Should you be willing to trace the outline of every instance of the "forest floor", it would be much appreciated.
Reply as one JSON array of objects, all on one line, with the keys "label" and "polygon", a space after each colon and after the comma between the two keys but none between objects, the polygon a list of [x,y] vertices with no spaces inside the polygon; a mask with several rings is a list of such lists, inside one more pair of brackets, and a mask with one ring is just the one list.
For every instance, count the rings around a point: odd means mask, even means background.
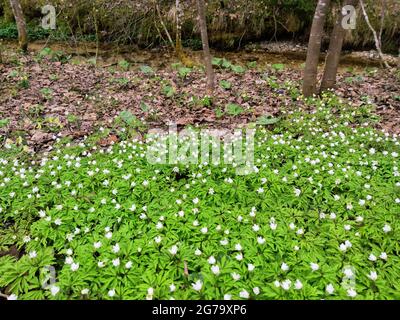
[{"label": "forest floor", "polygon": [[[267,48],[233,53],[214,53],[215,60],[217,88],[213,99],[205,96],[205,76],[200,67],[187,68],[179,64],[173,54],[167,51],[150,51],[112,56],[100,51],[96,64],[91,53],[76,55],[68,53],[68,49],[56,45],[49,49],[33,44],[27,56],[17,55],[11,46],[5,53],[5,63],[0,66],[0,134],[6,137],[3,141],[18,141],[33,151],[51,145],[55,137],[70,137],[74,139],[89,135],[101,127],[113,127],[116,118],[125,111],[137,118],[138,127],[155,128],[174,123],[180,126],[193,125],[203,127],[230,128],[255,122],[262,117],[276,117],[304,103],[297,98],[300,90],[303,64],[301,57],[289,52],[278,54],[272,49]],[[400,74],[378,68],[374,63],[362,61],[358,63],[354,60],[345,61],[339,70],[337,94],[357,106],[372,105],[377,116],[376,127],[392,133],[400,134]],[[189,56],[196,66],[201,59],[201,52],[190,52]]]},{"label": "forest floor", "polygon": [[[400,299],[399,269],[400,263],[400,161],[400,127],[400,73],[380,69],[375,62],[344,62],[339,71],[337,91],[310,100],[301,96],[301,81],[304,58],[298,52],[274,54],[269,49],[222,54],[214,51],[217,87],[213,98],[205,95],[205,74],[200,66],[201,52],[188,53],[194,67],[183,67],[167,50],[103,55],[100,50],[96,62],[92,53],[77,55],[60,47],[32,46],[33,50],[24,57],[11,48],[6,50],[0,74],[0,299],[40,300],[45,299],[199,299],[204,300],[227,299],[324,299]],[[213,150],[198,158],[198,140],[179,135],[169,142],[145,134],[153,128],[163,128],[174,123],[182,127],[231,129],[243,126],[254,128],[254,139],[240,145],[233,156],[226,147],[243,139],[224,134],[223,162],[215,158],[220,144],[213,139]],[[51,285],[47,285],[48,271],[53,271]]]}]

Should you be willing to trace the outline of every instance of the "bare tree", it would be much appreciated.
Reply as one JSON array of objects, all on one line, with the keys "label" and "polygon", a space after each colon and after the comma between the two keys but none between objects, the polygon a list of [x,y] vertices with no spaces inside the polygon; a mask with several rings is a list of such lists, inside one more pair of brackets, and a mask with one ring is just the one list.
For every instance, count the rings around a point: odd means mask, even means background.
[{"label": "bare tree", "polygon": [[209,94],[212,94],[215,88],[215,77],[213,68],[211,55],[209,45],[208,33],[207,29],[206,14],[204,0],[197,0],[197,4],[199,24],[200,28],[203,47],[204,57],[204,62],[206,67],[207,79],[207,90]]},{"label": "bare tree", "polygon": [[10,0],[10,3],[12,10],[14,16],[16,21],[18,31],[19,43],[20,49],[25,52],[26,52],[28,48],[28,40],[27,33],[26,24],[24,16],[21,5],[19,1],[20,0]]},{"label": "bare tree", "polygon": [[[330,43],[326,59],[325,67],[321,85],[320,92],[328,89],[334,88],[336,81],[337,72],[340,60],[343,44],[345,33],[346,31],[343,27],[343,19],[345,18],[346,12],[343,12],[341,5],[340,7],[340,11],[335,25],[331,36]],[[343,4],[345,6],[349,5],[354,7],[358,4],[358,0],[346,0]]]},{"label": "bare tree", "polygon": [[330,0],[319,0],[317,6],[314,17],[312,25],[307,54],[306,64],[304,72],[303,89],[303,95],[307,97],[311,96],[317,93],[317,79],[318,65],[320,54],[322,39],[323,32],[327,14],[330,7]]},{"label": "bare tree", "polygon": [[390,67],[385,58],[382,51],[381,47],[381,43],[380,41],[377,33],[373,27],[369,19],[363,0],[359,0],[362,11],[365,19],[368,26],[372,32],[374,37],[375,45],[379,55],[385,67],[389,69]]}]

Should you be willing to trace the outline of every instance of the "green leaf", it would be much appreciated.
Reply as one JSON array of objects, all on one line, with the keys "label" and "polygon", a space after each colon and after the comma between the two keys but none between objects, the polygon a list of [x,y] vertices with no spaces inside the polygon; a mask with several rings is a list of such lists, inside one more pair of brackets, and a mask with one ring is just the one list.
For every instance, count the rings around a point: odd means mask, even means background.
[{"label": "green leaf", "polygon": [[231,82],[230,82],[226,80],[221,80],[219,83],[222,88],[226,90],[232,89],[231,88],[232,86]]},{"label": "green leaf", "polygon": [[236,116],[241,114],[245,111],[244,110],[240,105],[236,104],[233,104],[231,103],[226,106],[226,111],[229,115],[234,116]]},{"label": "green leaf", "polygon": [[280,118],[276,118],[267,116],[262,116],[258,118],[256,123],[259,125],[270,125],[275,124],[280,121]]}]

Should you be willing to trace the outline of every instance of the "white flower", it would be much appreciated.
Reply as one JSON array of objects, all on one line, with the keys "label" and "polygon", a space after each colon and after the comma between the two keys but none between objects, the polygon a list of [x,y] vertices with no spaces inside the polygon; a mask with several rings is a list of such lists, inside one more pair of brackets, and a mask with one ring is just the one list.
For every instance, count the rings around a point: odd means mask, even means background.
[{"label": "white flower", "polygon": [[333,294],[335,290],[332,284],[328,284],[326,287],[326,292],[329,294]]},{"label": "white flower", "polygon": [[105,235],[105,236],[107,239],[111,239],[112,237],[112,232],[107,232]]},{"label": "white flower", "polygon": [[300,235],[304,234],[304,230],[301,228],[299,229],[298,229],[296,233],[299,235]]},{"label": "white flower", "polygon": [[116,267],[118,267],[120,264],[120,260],[121,259],[117,258],[113,260],[112,259],[112,264]]},{"label": "white flower", "polygon": [[160,236],[156,236],[158,237],[155,237],[154,241],[158,244],[162,241],[162,238]]},{"label": "white flower", "polygon": [[120,251],[120,247],[118,243],[112,247],[112,252],[114,253],[118,253]]},{"label": "white flower", "polygon": [[303,288],[303,285],[301,281],[297,279],[294,285],[295,287],[295,289],[299,290]]},{"label": "white flower", "polygon": [[278,225],[274,222],[272,222],[270,223],[270,227],[272,230],[276,230],[277,226]]},{"label": "white flower", "polygon": [[242,246],[240,244],[236,244],[235,246],[235,250],[240,251],[242,250]]},{"label": "white flower", "polygon": [[281,285],[279,281],[278,280],[274,281],[275,288],[276,287],[280,287]]},{"label": "white flower", "polygon": [[281,270],[286,271],[290,270],[289,269],[289,267],[286,263],[282,263],[281,266]]},{"label": "white flower", "polygon": [[202,254],[201,250],[197,249],[196,248],[195,253],[196,256],[200,256]]},{"label": "white flower", "polygon": [[377,259],[377,257],[373,254],[371,253],[368,258],[370,261],[376,261]]},{"label": "white flower", "polygon": [[246,290],[242,290],[239,294],[239,297],[244,299],[248,299],[249,298],[249,294]]},{"label": "white flower", "polygon": [[206,234],[208,232],[208,228],[206,227],[202,227],[204,228],[201,228],[200,232],[201,230],[201,233]]},{"label": "white flower", "polygon": [[316,271],[319,270],[320,267],[319,266],[317,263],[310,263],[310,268],[311,266],[312,271]]},{"label": "white flower", "polygon": [[176,255],[178,251],[178,247],[175,245],[173,245],[169,250],[169,251],[172,255]]},{"label": "white flower", "polygon": [[114,297],[116,293],[114,289],[108,291],[108,296],[110,297]]},{"label": "white flower", "polygon": [[200,199],[197,198],[193,199],[193,203],[196,204],[200,203],[199,202],[199,200]]},{"label": "white flower", "polygon": [[382,252],[379,257],[384,260],[387,260],[387,254],[384,252]]},{"label": "white flower", "polygon": [[352,243],[348,240],[346,240],[345,243],[344,243],[347,248],[351,248],[352,247]]},{"label": "white flower", "polygon": [[97,249],[101,247],[102,245],[103,244],[99,241],[94,243],[94,248]]},{"label": "white flower", "polygon": [[343,243],[341,245],[340,243],[339,250],[344,252],[345,251],[347,250],[347,246]]},{"label": "white flower", "polygon": [[368,279],[369,277],[372,281],[376,281],[378,277],[377,272],[375,271],[371,271],[369,275],[368,274]]},{"label": "white flower", "polygon": [[390,225],[386,224],[385,224],[383,228],[383,231],[386,233],[390,232],[392,229]]},{"label": "white flower", "polygon": [[218,265],[214,265],[211,267],[211,271],[216,275],[219,275],[220,271],[220,269]]},{"label": "white flower", "polygon": [[231,300],[232,299],[232,295],[228,294],[225,294],[224,296],[224,300]]},{"label": "white flower", "polygon": [[349,268],[347,268],[343,270],[344,275],[348,278],[352,278],[354,275],[353,271]]},{"label": "white flower", "polygon": [[256,224],[252,226],[253,231],[258,232],[260,229],[259,225]]},{"label": "white flower", "polygon": [[356,219],[357,222],[363,222],[364,218],[361,216],[357,216]]},{"label": "white flower", "polygon": [[9,301],[14,300],[18,300],[18,296],[14,294],[12,294],[8,296],[7,299],[7,300],[11,300]]},{"label": "white flower", "polygon": [[210,256],[208,259],[208,263],[211,264],[215,264],[216,262],[216,258],[215,260],[214,256]]},{"label": "white flower", "polygon": [[161,222],[157,222],[156,227],[156,229],[160,230],[161,229],[164,227],[162,223]]},{"label": "white flower", "polygon": [[299,197],[301,193],[301,190],[296,188],[295,187],[294,192],[296,197]]},{"label": "white flower", "polygon": [[87,289],[82,289],[81,292],[82,295],[87,295],[89,293],[89,289],[85,288]]},{"label": "white flower", "polygon": [[75,272],[76,271],[79,269],[79,263],[72,263],[71,266],[71,271]]},{"label": "white flower", "polygon": [[264,239],[266,238],[261,237],[257,237],[257,240],[258,244],[264,244],[266,240]]},{"label": "white flower", "polygon": [[281,284],[282,289],[286,290],[286,291],[290,289],[292,283],[291,280],[287,279],[288,280],[284,280]]},{"label": "white flower", "polygon": [[176,290],[176,286],[173,284],[172,283],[169,287],[170,292],[174,292]]},{"label": "white flower", "polygon": [[59,226],[62,224],[62,220],[61,219],[57,219],[54,221],[54,225],[55,224]]},{"label": "white flower", "polygon": [[31,258],[32,259],[37,257],[37,252],[36,251],[33,251],[29,252],[29,258]]},{"label": "white flower", "polygon": [[202,287],[203,284],[201,280],[198,280],[194,283],[192,283],[192,286],[194,290],[199,291],[203,288]]},{"label": "white flower", "polygon": [[255,287],[253,288],[253,292],[255,295],[259,295],[260,294],[260,290],[259,287]]},{"label": "white flower", "polygon": [[71,249],[67,249],[66,254],[68,255],[72,255],[73,254],[73,250]]},{"label": "white flower", "polygon": [[57,294],[60,290],[61,289],[57,286],[53,285],[52,287],[51,285],[50,291],[52,296],[58,295]]},{"label": "white flower", "polygon": [[99,261],[97,265],[98,265],[99,268],[103,268],[105,265],[106,264],[102,261]]},{"label": "white flower", "polygon": [[248,271],[251,272],[255,269],[255,266],[252,264],[248,264]]},{"label": "white flower", "polygon": [[347,294],[348,296],[353,298],[354,297],[358,294],[357,293],[353,288],[351,288],[347,290]]},{"label": "white flower", "polygon": [[239,261],[243,260],[243,254],[241,253],[238,254],[234,257]]},{"label": "white flower", "polygon": [[126,269],[130,269],[132,266],[132,262],[130,261],[126,263],[125,266]]},{"label": "white flower", "polygon": [[237,281],[242,277],[240,275],[234,272],[235,273],[231,273],[232,278],[236,281]]}]

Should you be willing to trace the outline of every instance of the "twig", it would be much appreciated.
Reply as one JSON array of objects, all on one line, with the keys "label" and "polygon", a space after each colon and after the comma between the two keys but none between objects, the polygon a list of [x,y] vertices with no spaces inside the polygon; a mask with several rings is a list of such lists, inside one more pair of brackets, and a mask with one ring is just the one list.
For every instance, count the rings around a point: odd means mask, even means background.
[{"label": "twig", "polygon": [[175,46],[171,36],[170,35],[167,28],[166,27],[163,21],[157,0],[155,0],[156,11],[157,11],[159,18],[161,24],[166,34],[172,48],[176,47]]},{"label": "twig", "polygon": [[377,51],[384,64],[385,67],[389,69],[391,68],[385,59],[385,58],[383,55],[377,33],[373,27],[370,21],[367,13],[365,7],[363,0],[359,0],[364,17],[369,27],[373,34]]}]

